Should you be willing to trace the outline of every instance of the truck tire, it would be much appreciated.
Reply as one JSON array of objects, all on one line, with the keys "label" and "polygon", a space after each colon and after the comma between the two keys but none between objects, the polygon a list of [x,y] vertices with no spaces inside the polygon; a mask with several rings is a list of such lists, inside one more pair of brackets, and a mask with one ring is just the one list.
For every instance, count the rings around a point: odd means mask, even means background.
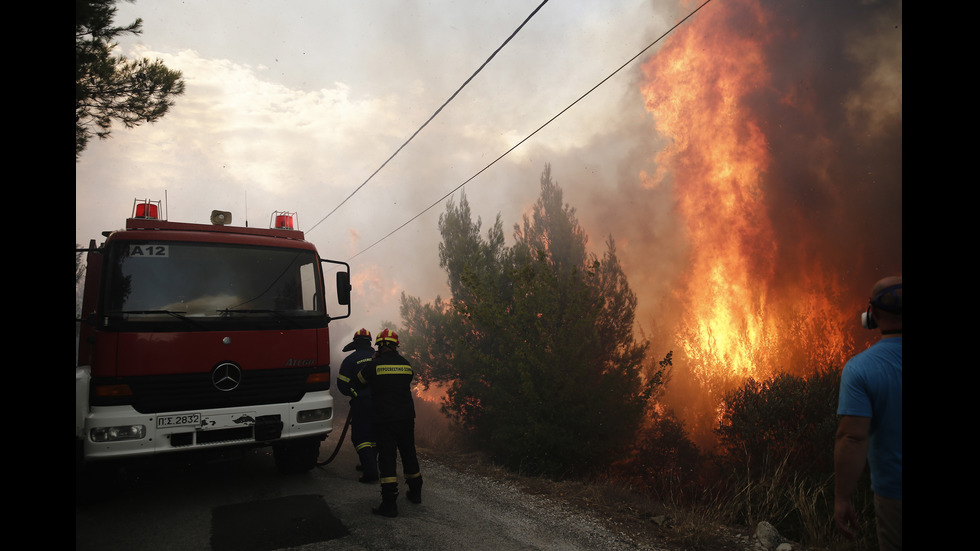
[{"label": "truck tire", "polygon": [[320,440],[314,438],[300,440],[293,442],[286,442],[273,445],[273,455],[277,469],[284,474],[298,474],[308,472],[316,466],[319,454]]}]

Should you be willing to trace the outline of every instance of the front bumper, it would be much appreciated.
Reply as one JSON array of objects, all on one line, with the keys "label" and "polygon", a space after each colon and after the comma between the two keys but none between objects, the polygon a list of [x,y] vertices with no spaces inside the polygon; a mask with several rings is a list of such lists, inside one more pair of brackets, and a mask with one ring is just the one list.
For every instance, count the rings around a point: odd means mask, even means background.
[{"label": "front bumper", "polygon": [[86,417],[83,438],[83,456],[86,461],[130,458],[233,446],[264,445],[309,438],[325,438],[333,429],[333,398],[328,391],[308,393],[298,402],[191,411],[143,414],[128,405],[93,407]]}]

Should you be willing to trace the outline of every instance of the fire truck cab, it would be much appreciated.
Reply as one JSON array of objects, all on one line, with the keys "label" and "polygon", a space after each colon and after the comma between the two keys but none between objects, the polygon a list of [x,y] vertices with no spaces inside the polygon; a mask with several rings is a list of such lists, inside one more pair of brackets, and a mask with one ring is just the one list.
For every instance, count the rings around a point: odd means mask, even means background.
[{"label": "fire truck cab", "polygon": [[[76,462],[80,465],[186,452],[248,446],[271,446],[277,467],[284,472],[303,472],[316,466],[320,444],[333,429],[333,401],[330,391],[329,321],[350,316],[350,268],[346,263],[323,259],[295,226],[295,213],[274,212],[269,228],[230,227],[231,213],[212,211],[212,225],[171,222],[161,218],[161,202],[137,200],[123,230],[104,232],[105,242],[98,246],[92,239],[87,253],[76,368]],[[336,301],[330,298],[330,306],[347,306],[344,315],[332,316],[328,310],[324,272],[336,273]]]}]

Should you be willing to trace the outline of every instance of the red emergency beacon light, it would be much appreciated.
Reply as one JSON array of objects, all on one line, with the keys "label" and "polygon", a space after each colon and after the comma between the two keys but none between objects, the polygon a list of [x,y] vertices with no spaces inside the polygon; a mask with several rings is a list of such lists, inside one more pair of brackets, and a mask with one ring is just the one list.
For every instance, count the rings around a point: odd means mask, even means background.
[{"label": "red emergency beacon light", "polygon": [[277,229],[283,229],[294,230],[297,226],[297,212],[274,211],[272,216],[274,220],[272,228]]},{"label": "red emergency beacon light", "polygon": [[133,218],[142,219],[160,219],[161,201],[154,201],[147,199],[142,200],[138,199],[134,199]]}]

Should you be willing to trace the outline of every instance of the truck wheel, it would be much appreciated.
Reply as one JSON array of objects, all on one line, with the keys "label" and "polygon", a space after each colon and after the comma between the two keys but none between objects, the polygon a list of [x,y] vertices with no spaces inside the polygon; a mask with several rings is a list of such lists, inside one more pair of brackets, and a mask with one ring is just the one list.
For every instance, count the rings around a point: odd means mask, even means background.
[{"label": "truck wheel", "polygon": [[295,474],[307,472],[313,469],[316,465],[319,454],[320,441],[316,439],[307,439],[294,442],[287,442],[273,445],[273,453],[276,466],[279,471],[284,474]]}]

